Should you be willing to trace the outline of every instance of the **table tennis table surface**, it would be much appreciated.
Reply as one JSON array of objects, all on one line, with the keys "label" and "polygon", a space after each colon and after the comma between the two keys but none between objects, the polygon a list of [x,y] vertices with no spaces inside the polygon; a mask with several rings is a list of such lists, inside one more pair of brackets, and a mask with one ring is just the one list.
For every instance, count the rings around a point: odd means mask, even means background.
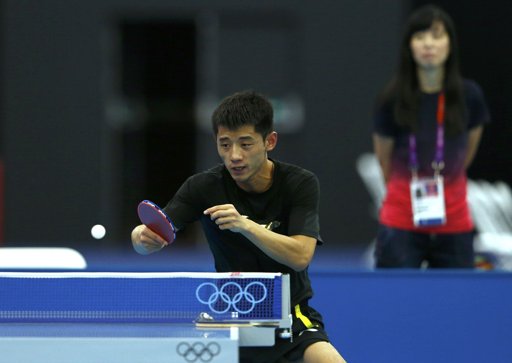
[{"label": "table tennis table surface", "polygon": [[124,363],[195,362],[238,362],[239,330],[244,328],[233,326],[210,328],[198,327],[192,324],[146,323],[62,323],[2,323],[0,331],[0,340],[1,362],[36,363],[109,363],[120,362]]},{"label": "table tennis table surface", "polygon": [[0,363],[137,363],[202,362],[237,363],[239,355],[239,347],[256,346],[274,346],[276,338],[290,339],[291,319],[289,301],[289,276],[273,273],[72,273],[43,273],[5,272],[0,275]]}]

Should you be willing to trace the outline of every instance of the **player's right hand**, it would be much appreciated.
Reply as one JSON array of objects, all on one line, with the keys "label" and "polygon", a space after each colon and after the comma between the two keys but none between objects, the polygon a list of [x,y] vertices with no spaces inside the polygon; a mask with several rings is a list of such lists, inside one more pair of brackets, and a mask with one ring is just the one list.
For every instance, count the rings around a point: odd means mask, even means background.
[{"label": "player's right hand", "polygon": [[133,229],[131,234],[132,244],[136,252],[143,255],[147,255],[156,252],[160,250],[169,244],[163,238],[143,224],[141,224]]}]

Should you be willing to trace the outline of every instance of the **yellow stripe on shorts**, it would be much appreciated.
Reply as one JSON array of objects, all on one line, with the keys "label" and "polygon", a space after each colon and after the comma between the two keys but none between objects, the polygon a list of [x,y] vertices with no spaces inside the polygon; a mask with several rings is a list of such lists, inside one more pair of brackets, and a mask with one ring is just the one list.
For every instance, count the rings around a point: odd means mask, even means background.
[{"label": "yellow stripe on shorts", "polygon": [[310,320],[309,318],[302,314],[301,309],[300,311],[300,306],[298,303],[295,307],[295,314],[297,318],[301,320],[307,329],[314,327],[314,325]]}]

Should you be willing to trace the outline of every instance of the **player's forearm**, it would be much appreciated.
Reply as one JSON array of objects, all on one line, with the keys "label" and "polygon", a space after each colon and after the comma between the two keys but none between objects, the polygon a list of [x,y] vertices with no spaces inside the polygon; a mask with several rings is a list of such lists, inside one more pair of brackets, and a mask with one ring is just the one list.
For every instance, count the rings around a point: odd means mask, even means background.
[{"label": "player's forearm", "polygon": [[297,271],[302,271],[308,266],[312,258],[317,241],[310,237],[302,236],[287,236],[273,232],[256,223],[251,221],[250,226],[241,233],[271,258]]},{"label": "player's forearm", "polygon": [[391,172],[391,158],[392,152],[394,145],[393,139],[380,136],[377,134],[373,134],[374,153],[379,163],[384,181],[387,185]]},{"label": "player's forearm", "polygon": [[468,138],[467,151],[465,159],[464,164],[465,169],[469,168],[476,154],[481,138],[483,130],[483,126],[479,126],[470,130]]}]

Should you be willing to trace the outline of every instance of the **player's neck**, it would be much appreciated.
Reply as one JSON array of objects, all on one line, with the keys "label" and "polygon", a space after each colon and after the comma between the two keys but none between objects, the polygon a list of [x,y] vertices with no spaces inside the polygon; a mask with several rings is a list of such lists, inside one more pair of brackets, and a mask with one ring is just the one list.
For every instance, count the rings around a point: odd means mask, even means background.
[{"label": "player's neck", "polygon": [[419,86],[422,92],[427,93],[436,93],[441,91],[443,86],[444,74],[444,67],[437,67],[435,68],[431,68],[427,69],[423,68],[418,68],[417,74],[418,76]]},{"label": "player's neck", "polygon": [[272,186],[274,177],[274,170],[275,166],[273,161],[267,159],[266,164],[267,165],[266,170],[263,177],[264,184],[262,188],[261,192],[267,191]]},{"label": "player's neck", "polygon": [[256,193],[262,193],[270,189],[273,183],[274,167],[274,162],[268,159],[267,159],[259,172],[247,183],[238,183],[238,186],[242,189],[247,192]]}]

